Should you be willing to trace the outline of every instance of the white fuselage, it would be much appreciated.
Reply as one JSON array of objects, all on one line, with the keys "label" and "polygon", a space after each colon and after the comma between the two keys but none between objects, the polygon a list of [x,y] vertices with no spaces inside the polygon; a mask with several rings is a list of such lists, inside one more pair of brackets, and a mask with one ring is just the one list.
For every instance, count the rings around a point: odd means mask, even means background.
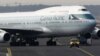
[{"label": "white fuselage", "polygon": [[[0,28],[17,29],[21,29],[19,28],[23,29],[34,30],[35,27],[37,29],[35,30],[40,30],[40,27],[44,33],[39,35],[47,35],[45,36],[49,35],[58,36],[62,35],[60,36],[67,35],[76,35],[80,33],[86,33],[91,32],[94,28],[96,24],[95,19],[93,18],[88,18],[88,15],[92,17],[90,12],[88,11],[84,11],[81,9],[86,9],[85,7],[81,6],[61,6],[57,7],[53,7],[40,10],[33,12],[23,12],[7,13],[1,13],[0,16]],[[84,15],[80,17],[80,16],[78,17],[74,15]]]}]

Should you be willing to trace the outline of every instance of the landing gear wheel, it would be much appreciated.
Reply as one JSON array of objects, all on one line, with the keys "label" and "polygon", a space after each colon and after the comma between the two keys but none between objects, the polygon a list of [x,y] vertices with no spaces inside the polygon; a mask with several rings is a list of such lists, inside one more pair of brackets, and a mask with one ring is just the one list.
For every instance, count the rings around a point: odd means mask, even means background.
[{"label": "landing gear wheel", "polygon": [[10,42],[10,46],[15,46],[17,45],[13,42]]},{"label": "landing gear wheel", "polygon": [[90,39],[87,39],[87,45],[91,46],[92,44],[92,38],[88,38]]},{"label": "landing gear wheel", "polygon": [[35,42],[31,42],[30,41],[29,46],[39,46],[39,42],[37,41],[33,41]]},{"label": "landing gear wheel", "polygon": [[26,43],[24,42],[19,42],[19,46],[26,46]]},{"label": "landing gear wheel", "polygon": [[20,38],[17,36],[15,36],[11,38],[10,46],[26,46],[26,41],[22,38],[20,36]]},{"label": "landing gear wheel", "polygon": [[87,39],[83,41],[80,41],[81,46],[82,45],[91,46],[92,44],[92,39],[90,38]]},{"label": "landing gear wheel", "polygon": [[47,41],[47,46],[56,46],[57,45],[56,41]]},{"label": "landing gear wheel", "polygon": [[26,46],[26,43],[24,42],[10,42],[10,46]]},{"label": "landing gear wheel", "polygon": [[10,46],[19,46],[18,42],[16,42],[17,37],[16,39],[16,37],[12,37],[11,39]]}]

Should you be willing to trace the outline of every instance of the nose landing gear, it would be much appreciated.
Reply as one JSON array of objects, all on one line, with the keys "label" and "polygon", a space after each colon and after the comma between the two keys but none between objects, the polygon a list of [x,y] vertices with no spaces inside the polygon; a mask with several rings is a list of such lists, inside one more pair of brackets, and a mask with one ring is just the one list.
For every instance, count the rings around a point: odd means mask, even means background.
[{"label": "nose landing gear", "polygon": [[56,41],[52,38],[51,39],[47,41],[47,46],[56,46],[57,45]]}]

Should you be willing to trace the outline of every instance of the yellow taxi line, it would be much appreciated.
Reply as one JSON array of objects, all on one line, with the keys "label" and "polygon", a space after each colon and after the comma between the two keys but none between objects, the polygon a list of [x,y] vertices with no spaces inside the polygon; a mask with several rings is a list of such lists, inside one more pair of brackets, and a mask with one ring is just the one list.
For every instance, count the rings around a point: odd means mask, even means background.
[{"label": "yellow taxi line", "polygon": [[[96,56],[91,53],[81,48],[77,48],[77,49],[86,54],[90,56]],[[62,44],[60,42],[57,43]]]},{"label": "yellow taxi line", "polygon": [[91,53],[81,48],[77,48],[77,49],[90,56],[96,56]]},{"label": "yellow taxi line", "polygon": [[8,54],[8,56],[12,56],[11,49],[9,48],[7,48]]}]

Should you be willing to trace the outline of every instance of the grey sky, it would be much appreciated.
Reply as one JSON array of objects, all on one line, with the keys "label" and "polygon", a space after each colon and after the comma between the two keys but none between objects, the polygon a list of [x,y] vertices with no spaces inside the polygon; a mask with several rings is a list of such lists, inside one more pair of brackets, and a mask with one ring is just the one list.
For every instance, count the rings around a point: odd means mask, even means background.
[{"label": "grey sky", "polygon": [[100,0],[0,0],[0,6],[7,6],[5,5],[10,6],[15,6],[20,4],[23,5],[30,5],[33,4],[31,5],[37,4],[41,4],[54,5],[100,5]]}]

